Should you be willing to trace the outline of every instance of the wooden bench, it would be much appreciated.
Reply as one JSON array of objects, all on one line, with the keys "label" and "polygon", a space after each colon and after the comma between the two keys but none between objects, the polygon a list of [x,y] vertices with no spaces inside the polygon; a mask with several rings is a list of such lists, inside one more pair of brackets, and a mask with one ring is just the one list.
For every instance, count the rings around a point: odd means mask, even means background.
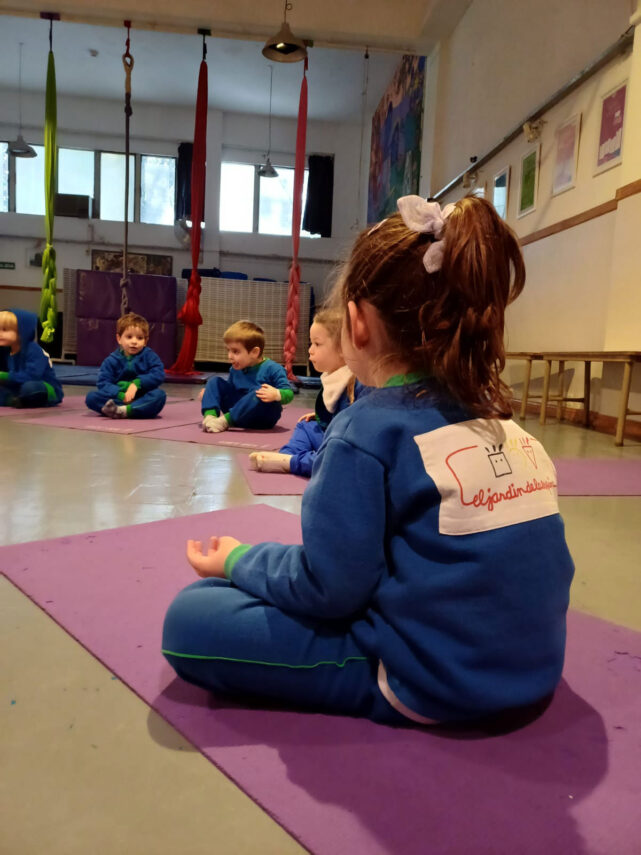
[{"label": "wooden bench", "polygon": [[[615,445],[623,445],[623,436],[627,415],[641,415],[641,411],[632,410],[628,408],[632,371],[635,363],[641,362],[641,351],[543,351],[539,352],[514,352],[505,354],[507,359],[522,359],[526,361],[523,394],[520,412],[520,417],[525,418],[528,397],[541,397],[540,412],[540,424],[545,425],[548,402],[555,401],[557,405],[557,418],[560,422],[562,415],[562,403],[567,402],[578,402],[583,404],[584,414],[583,424],[589,428],[591,366],[592,362],[611,363],[622,363],[624,367],[615,438]],[[565,365],[569,362],[584,362],[584,388],[582,397],[569,397],[564,394],[564,377]],[[544,364],[544,381],[542,396],[529,396],[529,386],[532,360],[542,360]],[[550,394],[550,385],[553,362],[558,362],[558,385],[556,394]]]}]

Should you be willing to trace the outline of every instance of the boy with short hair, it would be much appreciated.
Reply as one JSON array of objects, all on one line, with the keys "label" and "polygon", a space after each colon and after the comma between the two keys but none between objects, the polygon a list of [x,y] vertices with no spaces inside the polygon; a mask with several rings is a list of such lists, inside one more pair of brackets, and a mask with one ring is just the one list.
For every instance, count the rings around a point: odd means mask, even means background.
[{"label": "boy with short hair", "polygon": [[147,344],[149,337],[149,324],[145,318],[135,313],[128,313],[117,320],[116,339],[119,346],[103,362],[100,368],[96,389],[86,395],[86,404],[88,408],[109,418],[153,418],[159,414],[166,402],[166,393],[158,387],[165,381],[164,367],[159,357]]},{"label": "boy with short hair", "polygon": [[282,413],[282,405],[290,403],[293,398],[293,393],[283,367],[272,360],[263,358],[265,340],[263,328],[249,321],[242,320],[235,323],[225,331],[223,338],[228,350],[228,358],[231,364],[228,380],[215,376],[208,380],[202,396],[203,431],[217,433],[232,427],[254,429],[271,429],[278,421]]},{"label": "boy with short hair", "polygon": [[20,408],[54,406],[63,400],[63,390],[53,368],[50,357],[36,341],[36,335],[38,318],[34,313],[18,309],[0,311],[0,406],[11,406]]}]

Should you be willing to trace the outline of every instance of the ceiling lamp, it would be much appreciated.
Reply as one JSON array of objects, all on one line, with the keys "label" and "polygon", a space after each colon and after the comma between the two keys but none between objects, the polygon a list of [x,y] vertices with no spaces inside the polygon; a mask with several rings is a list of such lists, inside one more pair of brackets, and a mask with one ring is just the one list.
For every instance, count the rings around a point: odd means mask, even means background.
[{"label": "ceiling lamp", "polygon": [[15,157],[34,158],[37,154],[33,147],[24,140],[22,133],[22,117],[21,94],[22,55],[22,51],[23,43],[19,43],[19,48],[19,130],[16,140],[8,143],[8,152]]},{"label": "ceiling lamp", "polygon": [[279,62],[290,63],[300,61],[306,58],[307,54],[306,44],[303,40],[293,35],[289,26],[286,20],[287,11],[292,10],[292,3],[285,0],[284,9],[284,19],[281,27],[277,34],[272,37],[268,38],[262,51],[263,55],[268,59]]},{"label": "ceiling lamp", "polygon": [[270,66],[270,90],[269,103],[268,148],[265,163],[259,168],[258,173],[260,177],[271,178],[278,177],[278,173],[271,163],[270,157],[271,151],[271,131],[272,109],[272,96],[273,74],[273,66]]}]

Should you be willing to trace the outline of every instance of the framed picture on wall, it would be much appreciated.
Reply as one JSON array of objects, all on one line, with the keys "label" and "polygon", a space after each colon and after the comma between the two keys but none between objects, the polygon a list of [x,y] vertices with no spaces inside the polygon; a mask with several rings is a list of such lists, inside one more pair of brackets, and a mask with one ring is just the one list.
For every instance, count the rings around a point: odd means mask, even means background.
[{"label": "framed picture on wall", "polygon": [[595,175],[621,163],[622,157],[622,147],[627,81],[622,83],[602,96],[601,119],[596,162]]},{"label": "framed picture on wall", "polygon": [[508,199],[509,193],[510,171],[510,166],[508,165],[495,175],[493,179],[493,189],[492,202],[499,216],[505,219],[507,212]]},{"label": "framed picture on wall", "polygon": [[552,190],[552,195],[556,195],[574,187],[576,183],[576,177],[580,131],[581,113],[573,116],[557,128],[556,135],[556,146]]},{"label": "framed picture on wall", "polygon": [[536,206],[540,148],[540,144],[538,144],[522,154],[521,161],[518,204],[518,217],[525,216],[534,210]]}]

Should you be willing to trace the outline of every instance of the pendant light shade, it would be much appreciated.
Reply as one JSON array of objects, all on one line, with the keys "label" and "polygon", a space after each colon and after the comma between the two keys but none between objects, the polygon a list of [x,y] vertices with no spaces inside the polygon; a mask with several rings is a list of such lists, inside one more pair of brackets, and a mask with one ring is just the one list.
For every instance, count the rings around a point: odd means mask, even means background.
[{"label": "pendant light shade", "polygon": [[280,29],[275,35],[267,39],[262,51],[263,55],[268,59],[279,62],[290,63],[300,61],[306,58],[307,54],[306,46],[304,41],[293,34],[286,20],[287,11],[292,9],[292,4],[285,0],[284,11],[284,19]]},{"label": "pendant light shade", "polygon": [[271,149],[271,131],[272,109],[273,70],[273,66],[270,66],[270,84],[269,107],[268,142],[268,148],[265,162],[258,170],[259,177],[272,178],[278,177],[278,172],[273,166],[270,159]]},{"label": "pendant light shade", "polygon": [[33,147],[24,140],[23,136],[20,132],[15,140],[8,143],[8,152],[15,157],[30,158],[36,157],[37,154]]},{"label": "pendant light shade", "polygon": [[38,156],[33,147],[26,142],[22,134],[22,117],[21,94],[22,58],[22,51],[23,43],[19,43],[19,84],[18,88],[19,104],[19,129],[17,137],[14,141],[8,143],[8,152],[15,157],[28,158],[32,158]]},{"label": "pendant light shade", "polygon": [[260,177],[271,178],[278,177],[278,173],[271,163],[269,156],[268,156],[264,164],[259,168],[258,173]]}]

